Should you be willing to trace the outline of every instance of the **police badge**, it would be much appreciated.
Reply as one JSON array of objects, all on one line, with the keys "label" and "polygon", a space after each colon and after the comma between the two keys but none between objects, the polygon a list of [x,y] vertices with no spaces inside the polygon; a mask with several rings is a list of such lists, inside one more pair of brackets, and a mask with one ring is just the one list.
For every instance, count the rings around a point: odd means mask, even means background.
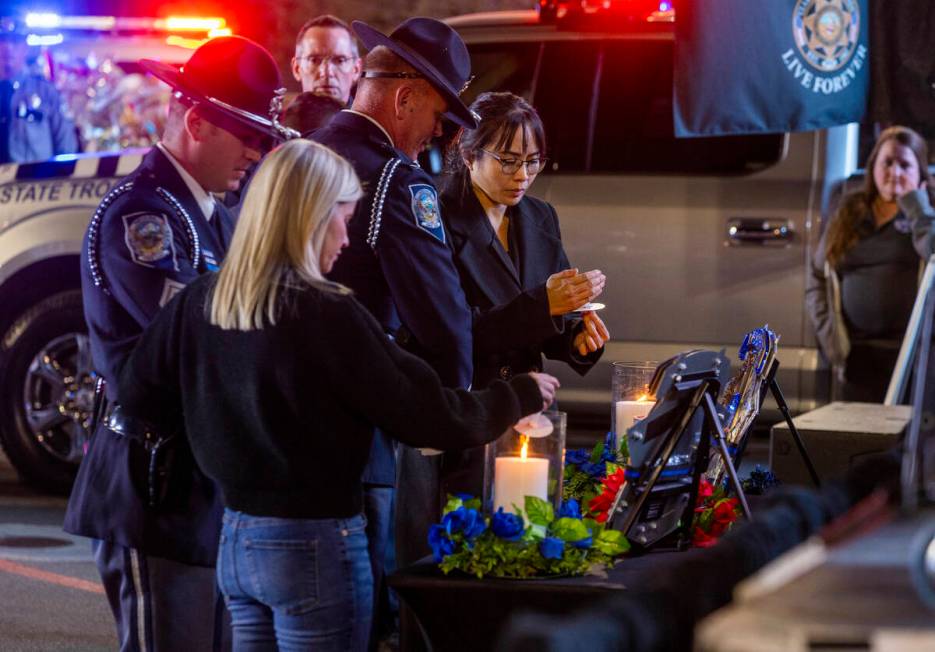
[{"label": "police badge", "polygon": [[134,262],[143,266],[152,267],[169,256],[169,262],[174,265],[175,258],[174,254],[172,233],[167,220],[164,216],[150,213],[136,213],[123,216],[125,232],[125,241]]},{"label": "police badge", "polygon": [[411,197],[411,207],[418,226],[428,232],[443,243],[445,242],[445,234],[441,219],[436,191],[430,184],[414,184],[409,186]]}]

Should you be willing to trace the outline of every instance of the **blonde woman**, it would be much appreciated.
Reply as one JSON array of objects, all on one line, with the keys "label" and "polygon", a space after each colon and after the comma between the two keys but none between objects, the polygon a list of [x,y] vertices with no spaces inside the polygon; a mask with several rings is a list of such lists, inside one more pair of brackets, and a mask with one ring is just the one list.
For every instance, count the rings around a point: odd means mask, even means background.
[{"label": "blonde woman", "polygon": [[138,417],[159,423],[179,417],[200,469],[221,486],[226,506],[218,556],[218,581],[232,617],[234,650],[365,650],[372,611],[372,581],[361,509],[361,477],[376,425],[414,447],[463,448],[489,442],[513,422],[551,402],[558,381],[541,373],[522,376],[475,393],[443,389],[434,370],[387,339],[377,323],[346,289],[323,279],[347,243],[346,226],[362,190],[351,165],[329,149],[305,140],[294,140],[273,151],[261,164],[247,194],[232,243],[221,271],[190,284],[158,315],[121,372],[120,391],[124,407]]}]

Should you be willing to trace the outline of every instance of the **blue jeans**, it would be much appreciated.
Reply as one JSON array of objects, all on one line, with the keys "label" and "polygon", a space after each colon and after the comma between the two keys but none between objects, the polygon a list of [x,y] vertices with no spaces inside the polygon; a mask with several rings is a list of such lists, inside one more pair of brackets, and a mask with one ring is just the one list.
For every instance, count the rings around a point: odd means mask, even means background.
[{"label": "blue jeans", "polygon": [[225,508],[217,565],[218,584],[230,612],[235,652],[290,651],[308,650],[341,652],[366,650],[372,615],[373,588],[364,517],[358,516],[346,519],[296,519],[252,516]]}]

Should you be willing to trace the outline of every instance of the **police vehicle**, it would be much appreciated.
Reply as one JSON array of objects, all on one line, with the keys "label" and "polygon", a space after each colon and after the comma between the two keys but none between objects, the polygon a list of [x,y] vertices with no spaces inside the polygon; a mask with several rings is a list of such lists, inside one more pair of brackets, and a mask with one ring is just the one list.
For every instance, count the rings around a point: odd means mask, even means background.
[{"label": "police vehicle", "polygon": [[[146,148],[57,157],[49,161],[0,165],[0,441],[8,458],[24,479],[46,490],[68,491],[88,438],[96,375],[91,361],[80,293],[79,258],[83,234],[98,203],[119,180],[139,165]],[[122,80],[130,80],[138,73],[137,60],[146,57],[182,63],[206,37],[229,34],[222,18],[119,18],[104,16],[61,16],[54,14],[31,14],[24,17],[31,32],[28,42],[35,47],[33,64],[54,74],[76,60],[90,61],[99,68],[105,63],[123,68]],[[75,120],[85,147],[118,147],[127,141],[138,142],[124,133],[94,141],[95,126]]]},{"label": "police vehicle", "polygon": [[[602,269],[609,279],[601,300],[612,339],[597,366],[582,379],[562,365],[547,365],[547,370],[562,379],[559,401],[575,425],[606,429],[609,420],[611,361],[661,361],[689,348],[724,348],[734,356],[745,332],[767,323],[779,335],[780,383],[794,412],[809,410],[828,400],[830,384],[808,321],[804,301],[806,263],[818,241],[821,224],[845,184],[858,168],[861,131],[857,124],[813,132],[682,139],[674,138],[672,111],[674,22],[673,2],[665,0],[540,0],[538,10],[470,14],[447,19],[469,46],[475,79],[464,96],[468,102],[486,90],[508,90],[523,96],[538,109],[545,125],[550,165],[532,185],[532,193],[556,206],[568,259],[581,269]],[[779,420],[778,411],[764,414],[766,424]]]}]

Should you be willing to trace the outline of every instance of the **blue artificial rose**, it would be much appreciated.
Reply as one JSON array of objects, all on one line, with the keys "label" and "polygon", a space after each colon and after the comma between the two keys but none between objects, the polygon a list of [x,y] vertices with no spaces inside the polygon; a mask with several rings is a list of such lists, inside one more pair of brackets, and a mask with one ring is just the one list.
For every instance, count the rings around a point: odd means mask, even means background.
[{"label": "blue artificial rose", "polygon": [[508,513],[504,511],[503,507],[500,507],[497,512],[493,514],[491,521],[491,530],[499,538],[510,541],[517,541],[522,537],[524,530],[524,522],[521,517],[513,513]]},{"label": "blue artificial rose", "polygon": [[590,453],[584,449],[575,449],[566,451],[565,456],[566,465],[567,464],[581,465],[590,462]]},{"label": "blue artificial rose", "polygon": [[606,473],[606,464],[603,460],[596,463],[586,463],[579,466],[580,470],[594,478],[601,479],[605,477]]},{"label": "blue artificial rose", "polygon": [[591,529],[588,529],[588,537],[575,541],[571,542],[574,547],[581,549],[587,549],[592,547],[593,543],[593,533]]},{"label": "blue artificial rose", "polygon": [[561,539],[556,537],[546,537],[541,541],[539,546],[541,555],[547,559],[562,559],[564,551],[565,542]]},{"label": "blue artificial rose", "polygon": [[455,546],[454,542],[449,539],[443,526],[436,524],[431,526],[428,536],[428,542],[433,552],[434,558],[436,563],[440,563],[444,558],[454,552]]},{"label": "blue artificial rose", "polygon": [[582,518],[578,501],[575,499],[570,499],[566,501],[563,501],[559,510],[559,517],[565,517],[578,519]]},{"label": "blue artificial rose", "polygon": [[444,516],[442,524],[446,532],[450,536],[463,531],[465,537],[470,540],[483,533],[486,529],[486,525],[482,516],[474,509],[469,509],[462,506],[457,509],[450,512]]}]

